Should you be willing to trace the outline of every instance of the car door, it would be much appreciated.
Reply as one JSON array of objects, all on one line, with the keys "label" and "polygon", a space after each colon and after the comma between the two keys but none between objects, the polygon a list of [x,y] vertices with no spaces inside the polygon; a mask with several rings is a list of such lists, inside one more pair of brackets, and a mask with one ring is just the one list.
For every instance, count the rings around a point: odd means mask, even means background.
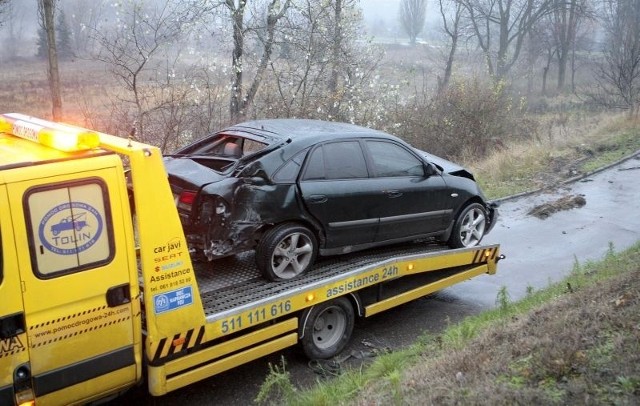
[{"label": "car door", "polygon": [[371,216],[378,217],[380,221],[375,238],[376,242],[398,239],[440,232],[446,227],[450,212],[446,207],[448,195],[447,187],[442,177],[437,173],[426,174],[426,164],[406,147],[393,141],[376,139],[366,139],[365,144],[372,175],[371,181],[379,192],[375,204],[371,204]]},{"label": "car door", "polygon": [[22,297],[22,291],[19,277],[11,217],[8,208],[6,186],[0,185],[0,235],[0,405],[13,405],[16,400],[16,393],[22,391],[25,383],[29,383],[29,355]]},{"label": "car door", "polygon": [[139,337],[139,306],[131,296],[137,292],[134,252],[128,248],[133,238],[126,226],[126,191],[122,185],[123,173],[112,168],[95,168],[82,174],[49,173],[49,177],[20,181],[8,185],[9,207],[13,215],[23,302],[33,388],[39,404],[66,404],[86,401],[91,395],[111,392],[135,383],[140,375],[141,347]]},{"label": "car door", "polygon": [[300,182],[301,195],[307,209],[323,226],[326,236],[325,248],[330,248],[369,243],[374,240],[378,219],[369,203],[374,195],[380,193],[370,181],[365,159],[359,140],[345,140],[334,142],[328,142],[317,146],[312,150],[303,170]]}]

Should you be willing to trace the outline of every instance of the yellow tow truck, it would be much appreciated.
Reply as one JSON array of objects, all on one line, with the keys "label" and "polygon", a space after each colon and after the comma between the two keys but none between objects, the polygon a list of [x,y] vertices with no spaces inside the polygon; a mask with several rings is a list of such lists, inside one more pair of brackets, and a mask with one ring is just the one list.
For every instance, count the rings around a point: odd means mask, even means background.
[{"label": "yellow tow truck", "polygon": [[473,277],[495,273],[500,256],[498,244],[451,250],[424,242],[325,259],[303,278],[274,283],[262,279],[249,254],[194,268],[166,175],[160,150],[154,146],[66,124],[11,113],[0,115],[0,405],[53,405],[84,404],[118,394],[145,380],[152,396],[159,396],[298,343],[311,358],[326,358],[336,355],[349,340],[356,317],[367,317]]}]

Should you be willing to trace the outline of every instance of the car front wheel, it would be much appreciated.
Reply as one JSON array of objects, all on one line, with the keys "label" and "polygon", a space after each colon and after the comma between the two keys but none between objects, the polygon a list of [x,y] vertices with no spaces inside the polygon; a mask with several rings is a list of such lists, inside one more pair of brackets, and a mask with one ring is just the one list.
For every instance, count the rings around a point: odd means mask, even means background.
[{"label": "car front wheel", "polygon": [[484,236],[486,228],[487,216],[485,208],[480,203],[471,203],[462,210],[456,220],[448,243],[453,248],[457,248],[472,247],[478,245]]},{"label": "car front wheel", "polygon": [[273,281],[286,280],[294,278],[306,272],[314,262],[317,251],[317,241],[313,233],[305,227],[300,225],[285,223],[270,230],[263,236],[256,250],[256,264],[266,278]]}]

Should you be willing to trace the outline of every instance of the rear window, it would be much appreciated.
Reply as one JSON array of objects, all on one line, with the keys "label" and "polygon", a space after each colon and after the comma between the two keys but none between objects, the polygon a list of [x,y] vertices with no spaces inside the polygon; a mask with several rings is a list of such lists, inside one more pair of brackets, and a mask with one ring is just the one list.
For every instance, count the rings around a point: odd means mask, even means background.
[{"label": "rear window", "polygon": [[266,143],[247,138],[227,135],[218,135],[198,142],[192,146],[188,146],[178,151],[179,154],[202,155],[216,156],[234,158],[236,159],[259,151],[267,147]]},{"label": "rear window", "polygon": [[100,179],[90,178],[85,180],[33,188],[28,190],[24,198],[27,228],[29,235],[32,267],[37,277],[45,279],[93,268],[110,262],[113,257],[113,234],[107,187]]}]

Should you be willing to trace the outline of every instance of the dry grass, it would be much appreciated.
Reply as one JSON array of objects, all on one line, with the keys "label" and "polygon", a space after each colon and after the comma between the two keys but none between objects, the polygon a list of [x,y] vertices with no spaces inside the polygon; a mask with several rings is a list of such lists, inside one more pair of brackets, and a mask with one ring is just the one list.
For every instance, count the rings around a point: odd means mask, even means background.
[{"label": "dry grass", "polygon": [[428,351],[403,375],[397,391],[380,390],[381,384],[369,385],[355,403],[365,405],[408,404],[463,404],[467,405],[510,404],[637,404],[640,397],[640,267],[640,245],[623,264],[612,255],[607,262],[608,267],[631,267],[630,271],[580,287],[568,286],[568,291],[557,298],[528,312],[499,321],[460,348],[449,346],[433,353]]},{"label": "dry grass", "polygon": [[581,112],[569,116],[565,114],[548,116],[540,118],[543,135],[527,141],[509,144],[498,150],[487,158],[480,161],[469,158],[465,159],[467,165],[473,169],[489,198],[496,198],[555,185],[559,182],[605,165],[629,153],[640,149],[640,122],[627,120],[623,114],[597,113],[587,115]]},{"label": "dry grass", "polygon": [[[62,87],[63,111],[64,121],[81,125],[87,125],[86,114],[90,110],[94,116],[103,115],[108,118],[109,112],[103,110],[108,92],[117,88],[117,84],[105,70],[104,66],[95,62],[77,59],[70,61],[61,61],[59,70]],[[4,64],[0,69],[0,113],[17,112],[47,119],[51,119],[51,99],[47,75],[47,64],[45,60],[30,59]]]}]

